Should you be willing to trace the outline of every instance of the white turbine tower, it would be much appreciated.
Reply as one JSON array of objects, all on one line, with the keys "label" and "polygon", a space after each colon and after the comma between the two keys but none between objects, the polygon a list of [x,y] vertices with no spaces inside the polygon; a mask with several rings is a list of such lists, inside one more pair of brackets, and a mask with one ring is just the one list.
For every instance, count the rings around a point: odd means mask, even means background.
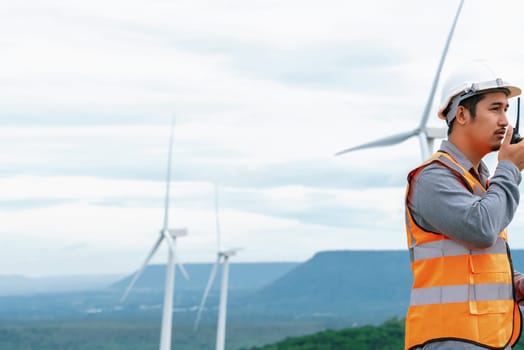
[{"label": "white turbine tower", "polygon": [[125,301],[130,291],[157,250],[164,239],[168,245],[168,260],[166,268],[166,278],[160,342],[159,350],[171,350],[172,317],[175,274],[175,268],[177,264],[185,278],[188,279],[188,274],[183,266],[177,258],[176,251],[176,238],[187,235],[187,231],[185,228],[181,229],[169,229],[169,222],[170,185],[171,177],[171,165],[174,131],[174,119],[171,126],[167,167],[165,203],[164,208],[164,218],[163,225],[158,238],[140,268],[134,275],[130,283],[121,299],[121,302]]},{"label": "white turbine tower", "polygon": [[397,144],[417,135],[420,143],[422,159],[427,159],[433,151],[433,143],[436,138],[445,138],[447,134],[446,128],[432,128],[426,126],[433,102],[436,90],[440,77],[441,71],[445,61],[450,44],[464,1],[465,0],[461,0],[449,33],[447,39],[433,82],[428,99],[425,106],[419,126],[413,130],[383,138],[337,152],[336,156],[361,149],[388,146]]},{"label": "white turbine tower", "polygon": [[218,188],[215,184],[215,212],[216,222],[217,244],[217,257],[210,274],[201,302],[198,311],[196,320],[194,326],[194,330],[197,330],[207,297],[212,286],[217,272],[218,265],[222,262],[222,278],[221,282],[217,329],[216,342],[216,350],[224,350],[225,344],[226,321],[227,305],[228,282],[229,274],[229,258],[237,253],[241,248],[234,248],[226,250],[221,250],[220,235],[219,208],[218,201]]}]

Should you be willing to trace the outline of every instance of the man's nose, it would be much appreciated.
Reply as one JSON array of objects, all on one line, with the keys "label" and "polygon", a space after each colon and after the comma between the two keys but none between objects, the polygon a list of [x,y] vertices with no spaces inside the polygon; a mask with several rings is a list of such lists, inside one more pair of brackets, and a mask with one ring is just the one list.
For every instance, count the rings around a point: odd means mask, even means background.
[{"label": "man's nose", "polygon": [[499,121],[500,125],[507,126],[509,124],[509,120],[508,120],[506,112],[503,112],[501,117]]}]

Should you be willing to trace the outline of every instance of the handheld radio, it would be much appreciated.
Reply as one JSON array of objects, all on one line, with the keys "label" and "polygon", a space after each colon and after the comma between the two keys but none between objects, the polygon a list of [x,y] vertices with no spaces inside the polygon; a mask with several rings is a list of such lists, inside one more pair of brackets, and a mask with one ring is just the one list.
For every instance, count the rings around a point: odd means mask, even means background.
[{"label": "handheld radio", "polygon": [[518,97],[517,102],[517,115],[516,124],[514,128],[513,127],[513,132],[512,137],[510,143],[513,144],[520,142],[522,139],[522,138],[519,134],[519,129],[520,109],[520,97]]}]

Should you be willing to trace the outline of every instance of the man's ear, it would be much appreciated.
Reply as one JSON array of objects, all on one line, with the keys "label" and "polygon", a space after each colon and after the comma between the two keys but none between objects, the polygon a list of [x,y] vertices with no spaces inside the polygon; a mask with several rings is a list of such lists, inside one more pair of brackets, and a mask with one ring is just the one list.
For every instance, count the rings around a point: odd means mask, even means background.
[{"label": "man's ear", "polygon": [[466,124],[469,119],[469,111],[463,106],[458,106],[456,113],[455,122],[461,124],[459,125],[463,125]]}]

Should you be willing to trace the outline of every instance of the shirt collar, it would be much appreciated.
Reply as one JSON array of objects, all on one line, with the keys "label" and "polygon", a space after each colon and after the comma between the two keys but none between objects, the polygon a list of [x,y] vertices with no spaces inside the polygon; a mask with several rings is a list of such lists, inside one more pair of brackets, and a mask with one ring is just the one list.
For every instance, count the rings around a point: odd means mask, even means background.
[{"label": "shirt collar", "polygon": [[[440,150],[450,155],[464,168],[471,172],[473,170],[476,174],[476,170],[471,162],[455,145],[447,140],[443,140],[440,147]],[[486,165],[482,160],[479,165],[478,172],[482,181],[485,182],[490,176],[488,167]]]}]

